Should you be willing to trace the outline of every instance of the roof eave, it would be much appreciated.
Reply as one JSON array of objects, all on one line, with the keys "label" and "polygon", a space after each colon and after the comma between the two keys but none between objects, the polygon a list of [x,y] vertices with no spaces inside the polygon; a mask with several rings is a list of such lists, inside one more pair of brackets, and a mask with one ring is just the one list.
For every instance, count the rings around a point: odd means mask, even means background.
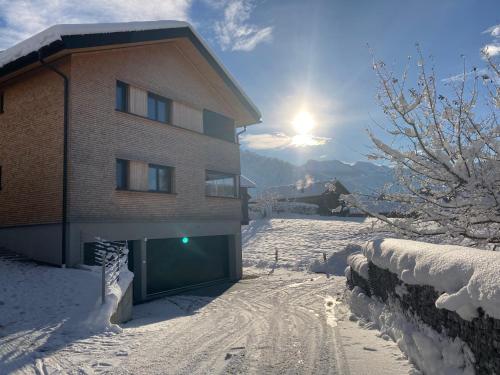
[{"label": "roof eave", "polygon": [[12,76],[18,71],[26,68],[39,62],[39,51],[43,58],[48,58],[65,50],[75,51],[80,49],[100,47],[114,45],[122,45],[152,41],[156,41],[179,38],[188,38],[200,53],[217,73],[250,114],[254,122],[245,125],[260,123],[262,115],[255,105],[244,92],[236,81],[224,67],[222,63],[217,59],[215,55],[190,26],[184,27],[180,27],[161,29],[154,29],[138,31],[125,31],[106,33],[99,33],[80,35],[62,35],[61,40],[57,40],[42,47],[38,51],[34,51],[11,62],[1,67],[0,68],[0,83],[5,78]]}]

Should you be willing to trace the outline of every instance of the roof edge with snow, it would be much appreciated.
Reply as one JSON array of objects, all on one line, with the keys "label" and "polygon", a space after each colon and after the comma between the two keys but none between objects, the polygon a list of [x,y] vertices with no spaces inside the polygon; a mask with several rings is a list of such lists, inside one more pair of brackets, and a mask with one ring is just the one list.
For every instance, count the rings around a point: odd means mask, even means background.
[{"label": "roof edge with snow", "polygon": [[4,77],[39,61],[39,52],[44,59],[64,50],[73,50],[111,45],[145,42],[187,37],[195,47],[236,96],[257,122],[261,121],[261,114],[257,107],[245,93],[236,80],[227,70],[211,49],[189,23],[181,21],[148,21],[145,22],[109,23],[95,24],[69,24],[55,25],[27,39],[0,53],[0,78]]}]

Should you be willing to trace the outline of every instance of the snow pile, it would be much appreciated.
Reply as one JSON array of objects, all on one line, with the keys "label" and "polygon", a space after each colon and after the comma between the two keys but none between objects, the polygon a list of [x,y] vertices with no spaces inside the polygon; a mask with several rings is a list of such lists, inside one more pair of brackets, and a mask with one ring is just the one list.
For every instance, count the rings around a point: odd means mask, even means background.
[{"label": "snow pile", "polygon": [[82,35],[98,33],[106,33],[147,30],[186,27],[191,27],[187,22],[179,21],[146,21],[144,22],[105,23],[85,24],[65,24],[55,25],[7,49],[0,54],[0,67],[9,63],[32,52],[37,51],[44,46],[48,45],[55,41],[62,40],[62,36],[77,35]]},{"label": "snow pile", "polygon": [[438,245],[407,240],[393,239],[384,239],[368,242],[364,249],[364,254],[372,263],[395,274],[406,284],[432,285],[438,292],[443,292],[436,302],[436,307],[458,312],[463,319],[470,320],[478,315],[477,309],[482,308],[486,314],[500,320],[500,252],[489,251],[450,245]]},{"label": "snow pile", "polygon": [[314,262],[310,265],[309,269],[311,272],[320,273],[333,274],[331,275],[343,276],[346,268],[348,264],[348,259],[356,253],[360,256],[366,260],[366,259],[361,253],[362,249],[361,245],[351,244],[345,247],[344,249],[334,253],[329,257],[327,259],[326,264],[323,260],[315,259]]},{"label": "snow pile", "polygon": [[366,296],[358,286],[351,291],[347,291],[347,299],[352,312],[365,321],[364,325],[368,328],[372,328],[374,324],[381,332],[382,337],[391,337],[399,347],[423,373],[431,375],[453,374],[458,375],[474,375],[474,356],[467,344],[458,338],[452,339],[435,331],[414,316],[408,320],[401,310],[394,305],[390,307]]},{"label": "snow pile", "polygon": [[86,325],[90,332],[96,332],[111,331],[119,334],[122,330],[121,327],[110,322],[112,315],[116,312],[119,302],[125,294],[133,279],[134,275],[127,269],[121,268],[118,281],[111,286],[107,288],[105,303],[101,305],[101,300],[99,299],[96,304],[96,308],[91,313],[86,321]]},{"label": "snow pile", "polygon": [[350,255],[347,259],[347,263],[350,269],[354,270],[358,275],[367,280],[368,280],[369,277],[368,272],[368,263],[367,259],[363,254],[359,253],[357,253]]}]

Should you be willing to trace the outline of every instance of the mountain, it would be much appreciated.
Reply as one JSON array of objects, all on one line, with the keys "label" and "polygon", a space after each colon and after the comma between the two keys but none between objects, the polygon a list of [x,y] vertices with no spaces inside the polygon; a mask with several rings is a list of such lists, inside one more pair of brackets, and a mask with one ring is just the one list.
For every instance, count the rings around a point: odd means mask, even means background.
[{"label": "mountain", "polygon": [[293,184],[300,180],[305,180],[307,175],[315,181],[321,181],[330,180],[336,177],[350,192],[372,193],[381,189],[385,184],[394,182],[394,178],[393,171],[390,167],[382,166],[367,162],[357,162],[353,164],[346,163],[336,160],[327,160],[323,161],[311,160],[302,165],[298,166],[283,160],[275,158],[263,156],[249,151],[241,151],[241,173],[255,182],[257,185],[256,194],[268,187]]}]

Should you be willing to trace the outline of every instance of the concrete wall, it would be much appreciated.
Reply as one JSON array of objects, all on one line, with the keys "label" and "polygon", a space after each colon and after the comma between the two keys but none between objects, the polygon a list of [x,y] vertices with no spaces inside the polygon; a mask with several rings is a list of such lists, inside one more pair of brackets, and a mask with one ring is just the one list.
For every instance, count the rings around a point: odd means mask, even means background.
[{"label": "concrete wall", "polygon": [[116,324],[126,323],[132,319],[133,301],[133,288],[131,283],[124,294],[119,302],[116,310],[111,317],[110,320],[111,323]]},{"label": "concrete wall", "polygon": [[32,225],[0,228],[0,247],[4,247],[14,252],[25,255],[30,258],[35,260],[52,264],[61,264],[62,255],[61,246],[61,231],[62,229],[60,224],[47,224],[43,225]]}]

